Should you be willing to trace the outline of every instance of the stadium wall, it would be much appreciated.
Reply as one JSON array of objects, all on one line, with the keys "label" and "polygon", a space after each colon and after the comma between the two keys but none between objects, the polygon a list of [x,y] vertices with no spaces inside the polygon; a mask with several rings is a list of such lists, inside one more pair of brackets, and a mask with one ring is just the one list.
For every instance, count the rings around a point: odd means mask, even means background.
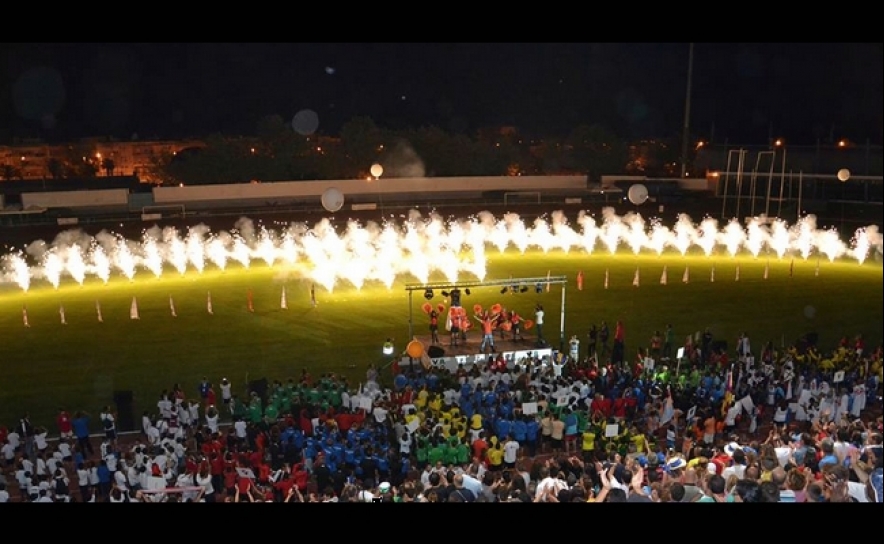
[{"label": "stadium wall", "polygon": [[34,207],[51,209],[56,208],[67,208],[71,209],[84,208],[104,208],[113,207],[128,208],[129,189],[106,189],[102,190],[90,190],[43,192],[21,193],[23,210]]},{"label": "stadium wall", "polygon": [[153,188],[155,205],[189,204],[201,202],[244,201],[271,202],[277,204],[318,200],[328,188],[337,188],[349,201],[370,201],[378,197],[390,199],[423,195],[432,195],[437,198],[465,198],[491,192],[561,191],[567,190],[584,192],[587,187],[587,178],[583,176],[503,176],[499,177],[399,178],[384,179],[280,182],[163,187]]}]

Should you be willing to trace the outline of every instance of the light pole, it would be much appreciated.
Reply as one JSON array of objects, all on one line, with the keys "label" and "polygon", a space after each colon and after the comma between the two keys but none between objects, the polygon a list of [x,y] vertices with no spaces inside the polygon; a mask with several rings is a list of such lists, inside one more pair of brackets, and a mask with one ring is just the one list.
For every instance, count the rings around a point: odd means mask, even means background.
[{"label": "light pole", "polygon": [[687,164],[689,139],[690,105],[692,83],[693,57],[694,43],[690,43],[689,46],[688,72],[685,99],[685,111],[683,128],[682,143],[681,172],[681,178],[686,177],[687,171]]}]

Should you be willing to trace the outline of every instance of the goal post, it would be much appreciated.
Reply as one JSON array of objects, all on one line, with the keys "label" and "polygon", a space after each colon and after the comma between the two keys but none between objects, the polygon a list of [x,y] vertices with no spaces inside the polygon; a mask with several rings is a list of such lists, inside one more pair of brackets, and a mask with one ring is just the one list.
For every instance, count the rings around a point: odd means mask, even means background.
[{"label": "goal post", "polygon": [[504,204],[507,205],[520,203],[524,204],[526,203],[537,204],[541,204],[541,192],[537,191],[513,191],[513,192],[504,192]]},{"label": "goal post", "polygon": [[181,217],[185,217],[186,213],[185,204],[170,204],[168,205],[151,205],[143,206],[141,211],[142,219],[149,220],[164,218]]}]

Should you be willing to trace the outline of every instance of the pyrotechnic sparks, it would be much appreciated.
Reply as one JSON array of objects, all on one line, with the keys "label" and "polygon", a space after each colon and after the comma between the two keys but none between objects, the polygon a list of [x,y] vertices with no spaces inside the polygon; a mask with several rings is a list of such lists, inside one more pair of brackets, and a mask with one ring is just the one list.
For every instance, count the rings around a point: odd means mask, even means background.
[{"label": "pyrotechnic sparks", "polygon": [[612,208],[604,208],[600,224],[589,212],[580,212],[574,229],[562,211],[528,221],[511,212],[499,218],[486,211],[466,219],[447,220],[435,213],[425,217],[413,209],[402,222],[362,223],[352,220],[339,227],[324,219],[312,227],[302,223],[283,225],[277,230],[255,227],[252,221],[242,217],[231,231],[212,232],[202,223],[182,232],[172,227],[145,230],[140,240],[129,240],[105,230],[92,237],[79,230],[64,231],[53,242],[35,241],[24,250],[0,257],[0,280],[16,284],[25,292],[39,279],[58,289],[64,277],[82,285],[92,275],[106,284],[115,273],[132,281],[140,270],[159,278],[166,274],[203,273],[208,267],[223,271],[233,262],[246,269],[258,260],[269,267],[289,267],[331,292],[340,283],[360,288],[373,281],[390,288],[398,277],[427,282],[433,274],[441,274],[447,281],[456,282],[465,274],[483,280],[486,274],[486,251],[514,249],[522,254],[531,249],[591,255],[598,247],[612,254],[624,248],[635,254],[648,250],[658,255],[670,249],[684,255],[694,247],[708,257],[718,250],[733,257],[745,249],[755,258],[766,250],[782,260],[788,253],[806,259],[815,253],[831,261],[846,256],[862,264],[872,253],[882,254],[882,237],[876,225],[858,229],[848,245],[832,230],[817,229],[815,216],[807,216],[792,226],[778,218],[755,217],[742,226],[734,219],[720,230],[716,219],[706,218],[698,225],[682,213],[671,230],[656,219],[647,220],[634,212],[618,217]]}]

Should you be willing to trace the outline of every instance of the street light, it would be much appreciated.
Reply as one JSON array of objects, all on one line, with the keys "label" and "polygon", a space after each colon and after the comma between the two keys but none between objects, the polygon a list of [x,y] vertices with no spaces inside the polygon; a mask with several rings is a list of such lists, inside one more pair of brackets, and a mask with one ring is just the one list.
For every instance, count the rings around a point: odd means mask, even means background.
[{"label": "street light", "polygon": [[[781,180],[779,193],[780,209],[782,205],[782,198],[784,186],[786,161],[786,150],[783,139],[779,138],[774,141],[774,148],[782,148],[783,152],[781,174]],[[769,178],[768,183],[765,212],[765,216],[769,216],[769,209],[771,190],[771,183]],[[780,215],[780,211],[778,210],[778,216]]]}]

